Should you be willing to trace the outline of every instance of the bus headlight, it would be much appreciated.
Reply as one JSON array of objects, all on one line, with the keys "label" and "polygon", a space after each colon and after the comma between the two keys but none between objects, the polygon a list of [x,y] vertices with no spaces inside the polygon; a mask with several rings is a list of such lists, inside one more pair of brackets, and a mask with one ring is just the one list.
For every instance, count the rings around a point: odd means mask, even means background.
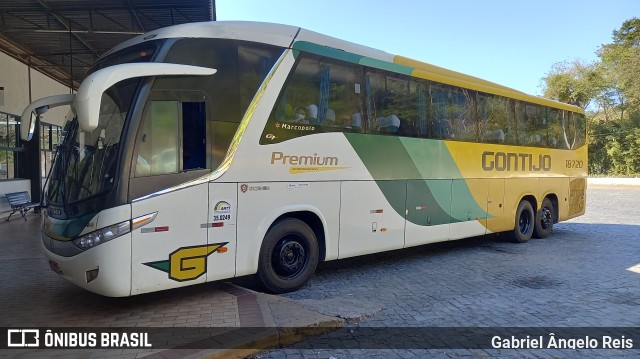
[{"label": "bus headlight", "polygon": [[73,241],[75,245],[83,250],[86,250],[106,242],[130,232],[130,221],[126,221],[98,230],[94,231],[77,238]]}]

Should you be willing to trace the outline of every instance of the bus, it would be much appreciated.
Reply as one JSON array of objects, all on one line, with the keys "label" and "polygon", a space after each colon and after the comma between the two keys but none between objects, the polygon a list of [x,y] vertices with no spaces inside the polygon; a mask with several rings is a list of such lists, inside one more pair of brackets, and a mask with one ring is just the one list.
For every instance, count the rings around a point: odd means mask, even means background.
[{"label": "bus", "polygon": [[283,293],[304,287],[320,262],[493,233],[507,233],[516,243],[549,236],[555,223],[584,214],[587,160],[584,111],[577,107],[533,96],[477,78],[292,26],[249,22],[208,22],[184,24],[155,30],[122,43],[99,59],[75,92],[34,101],[23,111],[21,136],[31,138],[37,115],[52,107],[69,105],[71,109],[46,189],[41,240],[52,270],[76,285],[104,296],[127,296],[254,274],[268,292]]}]

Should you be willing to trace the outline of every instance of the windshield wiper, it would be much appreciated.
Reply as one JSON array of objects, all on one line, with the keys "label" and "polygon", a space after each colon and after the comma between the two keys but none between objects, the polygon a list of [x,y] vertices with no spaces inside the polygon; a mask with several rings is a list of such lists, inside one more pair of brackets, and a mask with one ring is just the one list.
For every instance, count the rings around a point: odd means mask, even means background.
[{"label": "windshield wiper", "polygon": [[[103,172],[105,161],[109,158],[108,156],[110,148],[112,144],[114,138],[112,136],[104,147],[101,162],[100,168],[98,172],[98,178],[101,183],[105,179],[101,176],[103,176]],[[92,180],[93,182],[93,177]]]},{"label": "windshield wiper", "polygon": [[[51,166],[47,175],[45,182],[43,186],[43,189],[40,200],[40,207],[43,208],[47,208],[49,204],[45,204],[45,200],[47,199],[47,185],[51,177],[53,170],[55,166]],[[61,147],[62,146],[58,145],[52,159],[51,163],[55,165],[56,161],[58,157],[61,152]]]},{"label": "windshield wiper", "polygon": [[74,118],[70,124],[63,143],[59,147],[61,158],[60,157],[61,168],[58,168],[59,172],[57,178],[59,195],[62,200],[64,214],[68,214],[68,201],[65,187],[67,183],[65,176],[67,176],[69,155],[70,155],[73,149],[73,143],[75,142],[75,138],[77,134],[78,122],[77,118]]}]

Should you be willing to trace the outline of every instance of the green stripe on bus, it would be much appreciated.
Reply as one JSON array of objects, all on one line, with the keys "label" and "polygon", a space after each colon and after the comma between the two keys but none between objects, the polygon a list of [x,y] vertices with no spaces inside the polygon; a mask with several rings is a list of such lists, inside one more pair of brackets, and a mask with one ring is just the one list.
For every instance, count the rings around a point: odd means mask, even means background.
[{"label": "green stripe on bus", "polygon": [[385,180],[381,181],[376,181],[376,183],[385,197],[388,202],[391,206],[399,215],[403,217],[405,216],[406,194],[406,181],[400,180]]},{"label": "green stripe on bus", "polygon": [[409,180],[407,183],[407,200],[406,204],[407,214],[407,220],[412,223],[422,226],[432,226],[452,223],[457,221],[450,216],[449,210],[451,202],[451,180]]},{"label": "green stripe on bus", "polygon": [[365,57],[363,57],[359,64],[366,66],[389,71],[406,75],[411,76],[413,71],[413,69],[409,67],[388,62],[376,59]]},{"label": "green stripe on bus", "polygon": [[[399,215],[418,225],[433,225],[469,221],[478,217],[485,218],[490,215],[478,205],[443,141],[349,133],[343,133],[358,155],[389,203]],[[456,203],[452,204],[453,179],[455,179]],[[405,186],[398,186],[398,180],[409,181]],[[427,207],[425,211],[413,210],[423,205]]]},{"label": "green stripe on bus", "polygon": [[[414,69],[406,66],[371,58],[324,46],[318,45],[314,43],[303,41],[296,41],[292,48],[295,51],[302,51],[328,57],[352,63],[402,74],[410,76]],[[297,57],[297,53],[293,55]]]},{"label": "green stripe on bus", "polygon": [[375,180],[408,179],[414,179],[423,178],[407,150],[398,137],[392,136],[359,134],[355,133],[344,133],[344,134]]},{"label": "green stripe on bus", "polygon": [[75,218],[67,220],[49,220],[48,226],[46,231],[50,236],[58,238],[74,238],[78,236],[87,228],[86,225],[95,217],[96,213],[91,213]]},{"label": "green stripe on bus", "polygon": [[318,45],[310,42],[302,41],[298,41],[294,43],[292,49],[307,52],[340,60],[353,63],[359,63],[363,56],[357,55],[325,46]]},{"label": "green stripe on bus", "polygon": [[443,141],[427,139],[403,137],[398,137],[420,174],[419,178],[463,178],[453,157]]}]

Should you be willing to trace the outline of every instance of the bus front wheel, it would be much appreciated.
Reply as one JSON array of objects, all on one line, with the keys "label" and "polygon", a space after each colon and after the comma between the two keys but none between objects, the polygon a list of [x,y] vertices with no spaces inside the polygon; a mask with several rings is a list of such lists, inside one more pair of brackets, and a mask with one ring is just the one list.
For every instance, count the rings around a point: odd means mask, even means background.
[{"label": "bus front wheel", "polygon": [[551,233],[553,228],[554,220],[554,210],[553,206],[551,202],[548,198],[545,198],[542,203],[541,209],[537,214],[535,222],[534,233],[535,238],[544,238],[548,237]]},{"label": "bus front wheel", "polygon": [[532,236],[534,230],[535,222],[535,213],[532,206],[530,202],[526,200],[522,200],[519,204],[516,211],[515,220],[515,227],[511,234],[511,241],[518,243],[524,243],[528,241]]},{"label": "bus front wheel", "polygon": [[270,228],[265,236],[260,252],[258,267],[258,279],[267,290],[274,293],[284,293],[299,289],[310,279],[317,266],[319,258],[319,247],[315,233],[305,222],[291,217],[278,222]]}]

